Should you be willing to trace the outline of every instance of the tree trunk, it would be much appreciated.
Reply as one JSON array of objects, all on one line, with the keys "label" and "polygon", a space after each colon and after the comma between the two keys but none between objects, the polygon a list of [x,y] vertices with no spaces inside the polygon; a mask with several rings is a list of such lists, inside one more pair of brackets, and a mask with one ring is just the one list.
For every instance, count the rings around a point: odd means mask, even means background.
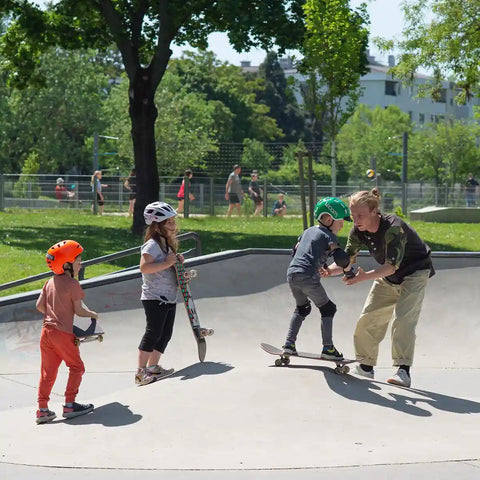
[{"label": "tree trunk", "polygon": [[136,185],[137,189],[132,228],[132,233],[139,236],[143,235],[145,224],[143,214],[146,205],[159,199],[159,181],[154,130],[156,118],[158,113],[154,101],[155,89],[152,83],[152,76],[149,69],[140,69],[130,84],[129,93],[129,111],[132,127],[131,131],[136,172]]}]

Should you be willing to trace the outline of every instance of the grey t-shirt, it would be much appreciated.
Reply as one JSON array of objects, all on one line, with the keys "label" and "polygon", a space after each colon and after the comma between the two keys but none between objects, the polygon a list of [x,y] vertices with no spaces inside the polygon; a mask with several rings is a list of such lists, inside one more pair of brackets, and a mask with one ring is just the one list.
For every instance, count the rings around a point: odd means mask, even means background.
[{"label": "grey t-shirt", "polygon": [[[178,286],[175,270],[173,266],[171,268],[150,274],[142,274],[143,283],[142,285],[141,300],[158,300],[167,303],[176,303]],[[147,254],[154,257],[154,262],[158,263],[162,262],[166,259],[167,253],[163,251],[159,244],[155,240],[151,239],[142,245],[141,250],[141,254]]]},{"label": "grey t-shirt", "polygon": [[241,183],[239,175],[236,175],[233,171],[229,176],[228,181],[230,181],[231,182],[228,190],[228,193],[232,193],[236,194],[240,197],[242,194],[242,190]]},{"label": "grey t-shirt", "polygon": [[302,235],[298,238],[299,243],[297,247],[296,252],[287,270],[287,274],[298,273],[303,273],[312,276],[319,276],[318,268],[325,264],[330,253],[330,246],[334,243],[339,243],[336,235],[332,233],[329,229],[325,227],[313,226],[304,231]]}]

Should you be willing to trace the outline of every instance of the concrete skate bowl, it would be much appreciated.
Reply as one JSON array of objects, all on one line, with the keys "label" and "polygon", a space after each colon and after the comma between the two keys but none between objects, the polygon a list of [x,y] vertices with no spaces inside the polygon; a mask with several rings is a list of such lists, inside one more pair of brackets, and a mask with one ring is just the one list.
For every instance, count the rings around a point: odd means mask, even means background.
[{"label": "concrete skate bowl", "polygon": [[[480,355],[480,255],[435,256],[436,275],[430,280],[417,332],[417,347],[411,389],[398,388],[385,383],[392,372],[389,337],[382,342],[374,381],[350,375],[336,375],[328,363],[294,358],[288,367],[274,367],[274,358],[260,349],[260,342],[282,345],[294,305],[284,277],[290,258],[286,250],[245,250],[200,257],[187,261],[188,268],[195,268],[199,274],[190,284],[201,323],[216,330],[209,339],[206,361],[199,363],[193,337],[182,303],[178,304],[174,335],[161,364],[177,369],[173,377],[139,388],[133,382],[138,344],[144,329],[144,314],[139,298],[140,280],[138,270],[83,282],[87,305],[101,314],[100,321],[106,331],[104,342],[81,345],[86,371],[77,401],[95,403],[94,413],[66,421],[60,415],[68,370],[62,366],[48,406],[58,414],[53,423],[37,426],[34,420],[40,360],[38,344],[42,321],[33,309],[38,292],[24,295],[21,302],[4,297],[0,312],[0,377],[3,426],[0,435],[0,472],[48,477],[67,468],[69,476],[86,478],[126,478],[141,471],[147,476],[164,470],[170,478],[244,478],[249,477],[316,478],[322,471],[334,478],[370,478],[373,472],[414,474],[439,473],[431,479],[454,474],[459,478],[478,478],[480,471]],[[334,330],[335,344],[348,356],[353,356],[352,333],[371,283],[345,287],[339,277],[325,280],[325,288],[337,307]],[[301,350],[318,352],[321,345],[319,313],[314,309],[303,325],[297,345]],[[369,257],[361,257],[359,263],[366,268],[373,266]]]}]

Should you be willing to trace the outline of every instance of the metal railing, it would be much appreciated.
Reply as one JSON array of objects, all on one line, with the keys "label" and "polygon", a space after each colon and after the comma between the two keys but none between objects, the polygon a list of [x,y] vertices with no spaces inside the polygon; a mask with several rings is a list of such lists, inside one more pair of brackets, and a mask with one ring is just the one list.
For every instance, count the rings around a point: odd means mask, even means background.
[{"label": "metal railing", "polygon": [[[111,254],[106,255],[82,262],[82,267],[79,273],[79,280],[83,280],[85,275],[85,269],[89,266],[106,263],[127,257],[135,254],[138,255],[141,247],[139,246]],[[194,248],[181,252],[184,257],[201,255],[201,243],[199,235],[194,232],[188,232],[177,236],[177,240],[181,242],[193,239],[195,243]],[[3,284],[0,284],[0,291],[20,286],[53,276],[53,272],[50,271]],[[123,269],[122,270],[123,272],[132,268],[138,268],[138,265]]]}]

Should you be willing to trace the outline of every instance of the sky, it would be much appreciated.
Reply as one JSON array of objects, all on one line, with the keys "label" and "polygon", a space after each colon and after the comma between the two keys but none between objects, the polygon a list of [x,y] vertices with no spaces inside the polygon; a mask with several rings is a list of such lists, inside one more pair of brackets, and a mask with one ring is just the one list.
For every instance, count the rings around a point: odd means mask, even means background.
[{"label": "sky", "polygon": [[[357,7],[364,1],[368,5],[367,9],[370,17],[370,39],[377,37],[382,37],[389,40],[394,39],[400,40],[403,26],[403,13],[400,7],[402,0],[351,0],[350,4],[353,8]],[[253,50],[249,52],[238,53],[234,51],[228,42],[226,34],[216,33],[209,36],[209,50],[213,51],[221,61],[227,61],[232,64],[239,65],[241,61],[250,61],[252,65],[259,65],[265,59],[266,53],[262,50]],[[393,54],[396,52],[389,52],[385,54],[381,54],[370,42],[370,55],[374,56],[379,62],[387,64],[388,53]],[[180,56],[183,50],[190,49],[186,46],[178,47],[174,46],[172,49],[174,58]]]},{"label": "sky", "polygon": [[[394,39],[400,39],[403,26],[403,14],[400,7],[402,0],[350,0],[350,5],[354,8],[364,1],[368,4],[367,8],[370,16],[370,39],[377,37],[382,37],[389,40]],[[259,65],[265,58],[266,52],[262,50],[253,50],[248,52],[238,53],[231,47],[225,34],[216,33],[209,36],[209,49],[215,53],[219,60],[230,63],[234,65],[240,65],[240,61],[250,61],[252,65]],[[370,54],[375,56],[376,60],[386,64],[388,55],[396,52],[389,52],[382,54],[370,43]],[[185,45],[180,47],[176,46],[172,47],[174,57],[181,57],[182,51],[192,49]],[[48,0],[33,0],[32,3],[45,4]]]}]

